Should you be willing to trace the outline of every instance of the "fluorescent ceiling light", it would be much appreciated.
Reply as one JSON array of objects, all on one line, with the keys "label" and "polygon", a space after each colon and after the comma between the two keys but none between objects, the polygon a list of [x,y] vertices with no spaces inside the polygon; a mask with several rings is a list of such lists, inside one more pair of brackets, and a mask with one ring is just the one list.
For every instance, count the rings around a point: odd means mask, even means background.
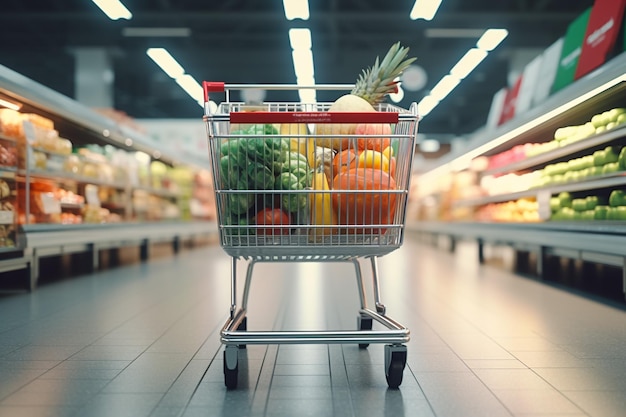
[{"label": "fluorescent ceiling light", "polygon": [[508,31],[505,29],[488,29],[480,38],[477,43],[477,47],[482,50],[487,51],[491,51],[497,47],[508,35]]},{"label": "fluorescent ceiling light", "polygon": [[460,79],[464,79],[466,77],[485,59],[488,54],[488,52],[482,49],[472,48],[459,60],[455,66],[451,69],[450,74]]},{"label": "fluorescent ceiling light", "polygon": [[204,91],[202,87],[192,76],[188,74],[184,74],[176,79],[176,83],[190,96],[200,104],[200,102],[203,107],[204,97]]},{"label": "fluorescent ceiling light", "polygon": [[120,0],[92,0],[109,18],[113,20],[124,19],[129,20],[132,18],[132,14],[125,6]]},{"label": "fluorescent ceiling light", "polygon": [[430,95],[425,97],[418,103],[418,114],[423,117],[427,115],[439,104],[439,100]]},{"label": "fluorescent ceiling light", "polygon": [[433,19],[442,1],[443,0],[416,0],[414,5],[410,13],[410,17],[412,20],[423,19],[429,21]]},{"label": "fluorescent ceiling light", "polygon": [[298,90],[300,101],[304,103],[315,103],[316,101],[316,90],[314,89],[302,89]]},{"label": "fluorescent ceiling light", "polygon": [[397,84],[397,91],[389,94],[390,99],[395,103],[399,103],[403,100],[404,96],[404,91],[400,84]]},{"label": "fluorescent ceiling light", "polygon": [[438,140],[432,139],[426,139],[420,143],[419,146],[421,151],[427,153],[433,153],[439,151],[440,147],[440,143]]},{"label": "fluorescent ceiling light", "polygon": [[162,48],[149,48],[146,53],[167,75],[174,79],[176,79],[184,74],[185,72],[184,68],[172,57],[166,49]]},{"label": "fluorescent ceiling light", "polygon": [[312,48],[311,31],[308,29],[298,28],[300,29],[289,29],[289,35],[291,48],[294,50],[309,50]]},{"label": "fluorescent ceiling light", "polygon": [[20,110],[21,106],[21,105],[2,99],[0,99],[0,106],[2,106],[16,111]]},{"label": "fluorescent ceiling light", "polygon": [[309,49],[305,50],[293,50],[292,53],[294,67],[295,73],[297,78],[312,77],[314,74],[314,68],[312,51]]},{"label": "fluorescent ceiling light", "polygon": [[309,20],[309,7],[308,0],[283,0],[283,4],[285,13],[287,20],[292,20],[296,19]]},{"label": "fluorescent ceiling light", "polygon": [[187,37],[191,36],[191,29],[184,27],[173,28],[161,27],[127,27],[122,29],[122,35],[126,37]]},{"label": "fluorescent ceiling light", "polygon": [[441,101],[454,90],[461,80],[453,75],[446,75],[434,86],[430,93],[430,97],[431,96],[439,101]]},{"label": "fluorescent ceiling light", "polygon": [[297,85],[302,86],[314,86],[315,84],[315,78],[311,75],[312,76],[297,77]]},{"label": "fluorescent ceiling light", "polygon": [[425,36],[429,38],[479,38],[485,31],[481,29],[474,29],[452,28],[429,28],[424,31]]}]

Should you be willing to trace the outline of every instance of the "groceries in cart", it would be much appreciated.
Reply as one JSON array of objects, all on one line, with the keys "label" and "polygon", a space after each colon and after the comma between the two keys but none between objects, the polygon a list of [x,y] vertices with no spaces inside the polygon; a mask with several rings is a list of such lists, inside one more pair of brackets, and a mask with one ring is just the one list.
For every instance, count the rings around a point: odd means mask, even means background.
[{"label": "groceries in cart", "polygon": [[[209,119],[211,152],[216,170],[215,180],[221,235],[228,245],[254,245],[275,244],[309,245],[321,242],[343,242],[347,240],[380,244],[383,236],[392,240],[398,238],[404,223],[404,211],[417,125],[415,115],[408,111],[383,102],[388,94],[395,91],[398,77],[415,59],[406,57],[409,50],[398,43],[392,46],[382,61],[377,58],[373,66],[362,72],[348,94],[344,94],[332,103],[266,103],[254,105],[226,101],[221,103],[213,120]],[[228,115],[227,121],[220,121],[219,114]],[[400,115],[410,116],[404,120]]]}]

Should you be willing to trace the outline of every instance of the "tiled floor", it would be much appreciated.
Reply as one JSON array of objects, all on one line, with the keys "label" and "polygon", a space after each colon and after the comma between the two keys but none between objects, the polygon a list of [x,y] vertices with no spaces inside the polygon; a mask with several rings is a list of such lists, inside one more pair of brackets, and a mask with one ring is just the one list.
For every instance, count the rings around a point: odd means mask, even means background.
[{"label": "tiled floor", "polygon": [[[593,300],[506,272],[501,268],[477,264],[474,246],[460,243],[455,256],[408,238],[403,248],[381,259],[382,295],[390,316],[411,328],[407,365],[400,390],[388,390],[383,372],[383,345],[372,345],[365,351],[354,345],[286,345],[252,346],[240,351],[240,388],[232,392],[224,389],[219,331],[229,307],[229,258],[217,247],[206,247],[141,264],[137,263],[47,284],[32,293],[0,296],[0,417],[75,417],[318,416],[517,416],[620,417],[626,414],[626,310]],[[259,264],[253,284],[248,319],[248,329],[351,329],[355,326],[358,301],[352,266],[345,264]]]}]

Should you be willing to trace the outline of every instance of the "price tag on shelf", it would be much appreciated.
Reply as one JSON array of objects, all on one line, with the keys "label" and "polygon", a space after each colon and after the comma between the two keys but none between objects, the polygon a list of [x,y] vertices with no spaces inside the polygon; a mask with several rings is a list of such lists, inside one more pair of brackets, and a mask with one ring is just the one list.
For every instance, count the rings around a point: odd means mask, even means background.
[{"label": "price tag on shelf", "polygon": [[42,204],[42,211],[46,214],[57,214],[61,213],[61,202],[51,193],[40,193],[40,200]]},{"label": "price tag on shelf", "polygon": [[99,191],[97,186],[90,184],[89,184],[85,186],[85,200],[88,205],[93,206],[100,207],[101,203],[99,199],[98,191]]},{"label": "price tag on shelf", "polygon": [[551,215],[550,201],[551,195],[550,191],[546,190],[539,191],[537,196],[538,210],[539,218],[544,221],[550,219]]}]

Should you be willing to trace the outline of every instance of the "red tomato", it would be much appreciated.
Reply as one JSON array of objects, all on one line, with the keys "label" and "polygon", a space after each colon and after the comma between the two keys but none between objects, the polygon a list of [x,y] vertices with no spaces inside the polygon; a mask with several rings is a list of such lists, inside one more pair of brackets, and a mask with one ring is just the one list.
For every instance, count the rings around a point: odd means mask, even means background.
[{"label": "red tomato", "polygon": [[[277,208],[273,209],[269,208],[265,208],[257,213],[255,222],[257,226],[275,225],[284,226],[288,226],[290,223],[289,215],[282,210]],[[270,228],[261,227],[257,228],[257,235],[278,235],[282,234],[284,235],[289,233],[289,228]]]}]

